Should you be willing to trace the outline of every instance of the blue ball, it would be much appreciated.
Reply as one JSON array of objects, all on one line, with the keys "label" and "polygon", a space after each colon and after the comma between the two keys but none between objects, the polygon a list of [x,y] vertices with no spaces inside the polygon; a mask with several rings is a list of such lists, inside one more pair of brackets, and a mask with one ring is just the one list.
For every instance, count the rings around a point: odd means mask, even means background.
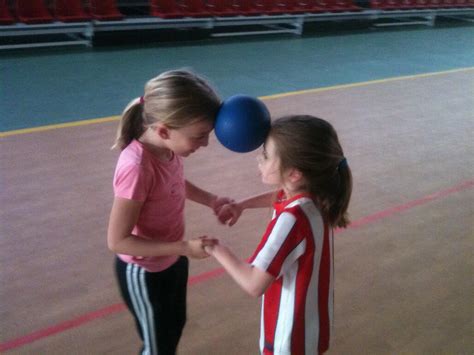
[{"label": "blue ball", "polygon": [[262,101],[256,98],[244,95],[236,95],[230,97],[224,101],[217,115],[215,126],[215,134],[221,144],[232,151],[242,153],[253,151],[264,143],[270,129],[271,123],[270,113]]}]

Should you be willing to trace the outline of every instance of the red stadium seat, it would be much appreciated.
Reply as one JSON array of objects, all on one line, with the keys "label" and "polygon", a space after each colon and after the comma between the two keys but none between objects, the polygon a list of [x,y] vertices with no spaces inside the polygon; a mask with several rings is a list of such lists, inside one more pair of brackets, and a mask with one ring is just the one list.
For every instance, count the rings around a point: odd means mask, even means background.
[{"label": "red stadium seat", "polygon": [[441,7],[446,8],[450,8],[455,7],[454,0],[442,0],[441,3]]},{"label": "red stadium seat", "polygon": [[325,12],[324,8],[315,0],[297,0],[297,7],[305,12],[312,13],[316,13]]},{"label": "red stadium seat", "polygon": [[42,0],[16,0],[16,12],[18,19],[22,22],[29,24],[41,23],[45,23],[52,22],[53,18],[46,7]]},{"label": "red stadium seat", "polygon": [[415,0],[414,4],[414,8],[419,9],[423,9],[434,8],[438,7],[432,5],[430,0]]},{"label": "red stadium seat", "polygon": [[416,9],[417,7],[416,0],[400,0],[400,8],[403,9]]},{"label": "red stadium seat", "polygon": [[92,17],[95,19],[103,21],[120,20],[124,17],[123,16],[118,9],[115,0],[90,0],[90,9]]},{"label": "red stadium seat", "polygon": [[342,11],[360,11],[363,9],[362,8],[354,4],[353,0],[335,0],[335,6],[339,8]]},{"label": "red stadium seat", "polygon": [[82,0],[56,0],[54,3],[54,10],[56,18],[61,21],[65,22],[86,21],[90,19],[90,15],[86,13],[82,5]]},{"label": "red stadium seat", "polygon": [[236,14],[233,7],[233,0],[209,0],[205,1],[205,7],[206,7],[208,11],[210,11],[212,15],[217,16],[235,16]]},{"label": "red stadium seat", "polygon": [[256,0],[255,3],[255,9],[256,9],[258,13],[270,15],[275,14],[281,14],[282,12],[278,9],[276,0]]},{"label": "red stadium seat", "polygon": [[427,7],[430,8],[441,8],[442,6],[442,1],[440,0],[424,0],[427,1]]},{"label": "red stadium seat", "polygon": [[183,14],[185,15],[183,16],[196,17],[207,17],[212,16],[211,12],[207,7],[204,1],[205,0],[182,0],[177,2],[178,6]]},{"label": "red stadium seat", "polygon": [[455,2],[458,8],[459,7],[468,7],[469,5],[469,1],[467,0],[456,0]]},{"label": "red stadium seat", "polygon": [[273,14],[294,14],[310,12],[311,13],[331,12],[342,11],[359,11],[361,8],[353,4],[352,0],[274,0],[273,8],[270,3],[267,7],[272,9],[268,11]]},{"label": "red stadium seat", "polygon": [[251,0],[233,0],[232,4],[232,8],[233,12],[237,15],[254,16],[262,14],[262,8],[257,7],[257,1]]},{"label": "red stadium seat", "polygon": [[319,4],[329,11],[332,12],[338,12],[355,11],[359,11],[362,9],[358,6],[354,5],[352,0],[325,0],[324,2],[325,6],[323,6],[323,1],[319,2]]},{"label": "red stadium seat", "polygon": [[370,3],[371,3],[371,7],[375,9],[388,10],[392,10],[401,9],[401,5],[399,0],[371,0]]},{"label": "red stadium seat", "polygon": [[280,12],[282,13],[291,14],[298,14],[306,12],[304,8],[300,6],[299,0],[276,0],[275,3],[275,9]]},{"label": "red stadium seat", "polygon": [[154,16],[164,18],[179,18],[185,16],[181,12],[175,0],[151,0],[151,15]]},{"label": "red stadium seat", "polygon": [[[213,10],[220,12],[217,9],[210,6],[203,1],[205,0],[151,0],[151,15],[154,16],[164,18],[171,18],[194,17],[209,17],[214,15]],[[221,7],[223,12],[223,4],[218,4],[222,6]]]},{"label": "red stadium seat", "polygon": [[2,25],[6,25],[11,24],[15,22],[15,20],[11,14],[6,0],[0,0],[0,24]]}]

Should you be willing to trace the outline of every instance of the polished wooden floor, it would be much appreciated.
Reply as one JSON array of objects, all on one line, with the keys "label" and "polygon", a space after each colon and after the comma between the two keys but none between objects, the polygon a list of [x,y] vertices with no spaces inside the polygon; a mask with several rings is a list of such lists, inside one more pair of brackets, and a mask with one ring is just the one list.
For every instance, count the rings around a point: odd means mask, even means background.
[{"label": "polished wooden floor", "polygon": [[[335,330],[329,354],[472,354],[474,350],[473,334],[474,150],[474,69],[468,69],[336,87],[264,98],[274,117],[295,113],[313,114],[331,121],[337,129],[354,175],[354,192],[350,210],[354,224],[348,229],[337,233],[335,242],[336,274]],[[107,250],[105,236],[112,195],[111,181],[117,153],[110,150],[117,121],[5,136],[0,139],[1,203],[0,222],[0,320],[0,351],[10,354],[133,354],[138,352],[139,342],[130,315],[122,307],[112,271],[113,255]],[[258,354],[259,300],[248,297],[223,273],[212,259],[192,262],[188,302],[188,322],[180,346],[181,355],[222,354]],[[240,198],[265,190],[258,177],[254,152],[242,155],[226,151],[213,138],[209,146],[186,160],[186,172],[189,179],[198,185],[219,194]],[[236,226],[229,228],[218,225],[210,211],[192,203],[187,206],[187,237],[207,234],[219,237],[243,258],[248,257],[256,246],[270,215],[270,210],[247,211]]]}]

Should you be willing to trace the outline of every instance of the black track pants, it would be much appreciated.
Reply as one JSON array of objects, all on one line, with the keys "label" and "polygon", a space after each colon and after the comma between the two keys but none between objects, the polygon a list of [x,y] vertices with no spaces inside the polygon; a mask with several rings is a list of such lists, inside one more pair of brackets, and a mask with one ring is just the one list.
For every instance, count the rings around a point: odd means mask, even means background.
[{"label": "black track pants", "polygon": [[135,264],[128,264],[116,257],[116,273],[122,297],[135,318],[137,328],[143,342],[142,355],[174,355],[186,321],[186,298],[188,275],[188,258],[180,257],[177,262],[167,269],[160,272],[149,272]]}]

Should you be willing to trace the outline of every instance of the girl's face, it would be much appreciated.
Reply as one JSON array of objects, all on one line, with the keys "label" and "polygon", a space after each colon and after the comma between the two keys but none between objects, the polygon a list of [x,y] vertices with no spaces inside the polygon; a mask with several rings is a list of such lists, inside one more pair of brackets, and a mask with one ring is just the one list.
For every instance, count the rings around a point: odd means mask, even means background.
[{"label": "girl's face", "polygon": [[260,155],[257,157],[258,165],[263,183],[270,185],[282,185],[280,167],[280,159],[276,152],[275,145],[273,140],[270,136],[266,142]]},{"label": "girl's face", "polygon": [[176,154],[183,157],[186,157],[198,150],[200,147],[204,147],[208,145],[210,132],[213,130],[213,124],[207,121],[201,120],[202,121],[197,121],[184,127],[177,129],[169,129],[169,135],[168,148],[172,150]]}]

